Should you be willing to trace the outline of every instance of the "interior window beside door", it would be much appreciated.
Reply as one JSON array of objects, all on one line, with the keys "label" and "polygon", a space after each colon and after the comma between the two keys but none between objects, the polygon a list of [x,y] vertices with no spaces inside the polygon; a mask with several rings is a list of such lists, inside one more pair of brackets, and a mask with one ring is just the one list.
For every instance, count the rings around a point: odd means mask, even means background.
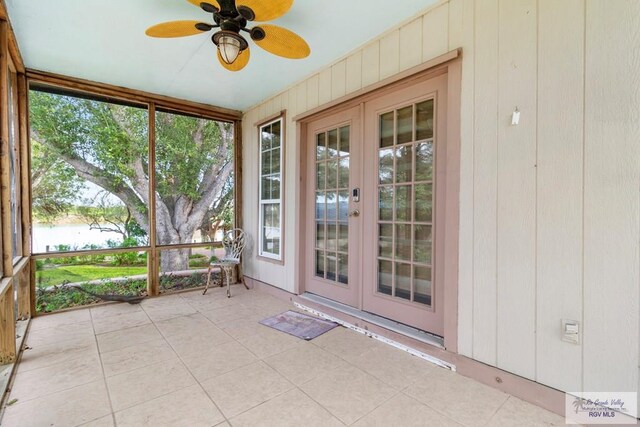
[{"label": "interior window beside door", "polygon": [[282,186],[283,132],[283,119],[282,117],[260,126],[259,131],[260,156],[259,163],[260,167],[259,180],[259,255],[268,258],[280,261],[282,257]]}]

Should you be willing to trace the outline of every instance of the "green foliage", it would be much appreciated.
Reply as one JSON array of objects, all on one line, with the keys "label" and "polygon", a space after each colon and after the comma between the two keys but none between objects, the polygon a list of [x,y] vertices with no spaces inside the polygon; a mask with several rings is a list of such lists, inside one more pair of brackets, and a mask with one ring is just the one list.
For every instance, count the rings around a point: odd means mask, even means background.
[{"label": "green foliage", "polygon": [[189,267],[192,268],[197,268],[208,267],[208,261],[206,256],[204,255],[198,254],[194,254],[189,257]]},{"label": "green foliage", "polygon": [[37,269],[36,280],[37,287],[46,287],[55,286],[68,283],[79,283],[97,280],[118,278],[146,274],[147,270],[146,266],[138,266],[116,267],[109,265],[70,265],[58,266],[42,264],[41,268]]},{"label": "green foliage", "polygon": [[[101,300],[74,288],[59,287],[53,290],[47,291],[40,289],[37,290],[37,300],[36,309],[38,313],[49,312],[67,308],[86,305],[101,302]],[[98,285],[83,285],[84,288],[98,294],[125,295],[146,295],[146,280],[127,280],[129,281],[115,282],[107,281]]]}]

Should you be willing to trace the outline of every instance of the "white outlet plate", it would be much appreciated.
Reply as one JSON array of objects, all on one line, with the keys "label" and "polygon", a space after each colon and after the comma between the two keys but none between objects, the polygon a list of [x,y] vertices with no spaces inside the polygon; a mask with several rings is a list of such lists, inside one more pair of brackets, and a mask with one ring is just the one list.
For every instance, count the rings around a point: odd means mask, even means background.
[{"label": "white outlet plate", "polygon": [[575,320],[566,319],[562,319],[561,324],[561,336],[562,341],[574,344],[579,344],[581,331],[580,330],[580,323]]}]

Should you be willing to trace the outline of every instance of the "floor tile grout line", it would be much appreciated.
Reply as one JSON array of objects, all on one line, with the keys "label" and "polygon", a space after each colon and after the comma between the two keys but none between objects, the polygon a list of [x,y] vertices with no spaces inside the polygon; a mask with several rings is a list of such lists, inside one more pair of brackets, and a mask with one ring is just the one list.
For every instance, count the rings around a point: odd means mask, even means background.
[{"label": "floor tile grout line", "polygon": [[[327,412],[341,423],[346,426],[349,425],[346,423],[322,404],[315,399],[299,386],[295,387],[299,390],[310,399],[317,404]],[[306,382],[305,381],[305,385],[308,382],[313,381],[311,380]]]},{"label": "floor tile grout line", "polygon": [[454,422],[462,426],[466,426],[466,424],[461,421],[457,420],[453,418],[449,415],[441,411],[440,409],[430,405],[430,404],[423,402],[417,399],[413,396],[407,393],[406,389],[410,387],[408,385],[406,388],[401,391],[401,393],[410,398],[425,406],[434,411],[445,418]]},{"label": "floor tile grout line", "polygon": [[383,401],[372,409],[361,416],[355,420],[350,424],[348,425],[353,425],[363,418],[370,414],[377,409],[383,405],[390,401],[401,393],[402,392],[394,388],[395,393],[393,394],[388,398]]},{"label": "floor tile grout line", "polygon": [[[186,370],[203,392],[216,408],[221,415],[228,424],[229,420],[226,415],[217,404],[206,391],[201,383],[195,376],[191,371],[184,361],[180,355],[173,346],[167,339],[160,329],[154,324],[156,323],[152,321],[152,322],[158,331],[165,341],[172,349]],[[218,423],[217,425],[222,423]]]},{"label": "floor tile grout line", "polygon": [[89,314],[91,321],[92,327],[94,330],[94,337],[96,344],[98,355],[98,359],[100,364],[100,368],[102,373],[102,380],[104,384],[105,390],[106,390],[112,417],[112,419],[114,426],[117,426],[113,404],[110,391],[107,382],[103,364],[102,362],[102,358],[99,347],[97,336],[95,333],[95,326],[93,323],[93,315],[89,309]]},{"label": "floor tile grout line", "polygon": [[494,418],[500,411],[503,407],[513,396],[509,394],[507,394],[507,397],[501,404],[491,415],[487,421],[484,425],[490,425],[490,423]]}]

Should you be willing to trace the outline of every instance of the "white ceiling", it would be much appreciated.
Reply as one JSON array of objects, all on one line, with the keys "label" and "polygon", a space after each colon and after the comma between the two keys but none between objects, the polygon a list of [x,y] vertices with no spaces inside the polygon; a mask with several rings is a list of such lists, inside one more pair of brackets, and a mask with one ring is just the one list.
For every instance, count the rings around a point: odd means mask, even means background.
[{"label": "white ceiling", "polygon": [[184,0],[6,0],[9,14],[25,64],[29,68],[61,74],[239,110],[245,110],[327,65],[388,29],[418,13],[437,0],[297,0],[287,14],[273,22],[297,33],[307,40],[312,51],[308,59],[290,60],[271,55],[250,42],[251,60],[245,69],[234,74],[218,65],[214,46],[210,40],[210,33],[176,39],[155,39],[144,36],[145,29],[153,24],[173,20],[192,19],[212,22],[211,16]]}]

